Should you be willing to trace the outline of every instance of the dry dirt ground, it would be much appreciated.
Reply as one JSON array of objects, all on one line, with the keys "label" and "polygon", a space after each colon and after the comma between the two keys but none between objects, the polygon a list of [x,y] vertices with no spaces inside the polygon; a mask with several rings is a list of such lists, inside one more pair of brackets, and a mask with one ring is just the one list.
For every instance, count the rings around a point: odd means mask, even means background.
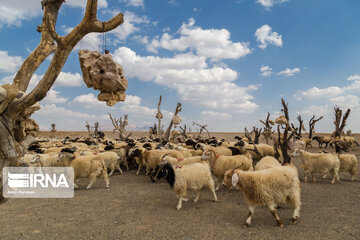
[{"label": "dry dirt ground", "polygon": [[[110,188],[106,189],[104,180],[99,178],[91,190],[84,190],[88,182],[85,178],[79,182],[80,189],[75,192],[75,197],[71,199],[11,199],[4,204],[0,206],[0,239],[155,239],[285,239],[360,239],[360,182],[351,182],[348,173],[342,174],[342,183],[331,185],[330,178],[324,179],[319,178],[317,183],[303,183],[303,172],[297,159],[293,161],[298,168],[301,181],[301,193],[302,204],[301,215],[298,223],[294,226],[290,220],[292,211],[287,205],[278,210],[278,214],[285,224],[283,229],[276,227],[276,221],[266,208],[257,208],[253,217],[252,225],[246,229],[241,227],[248,213],[247,206],[240,191],[221,188],[217,193],[219,202],[214,203],[211,193],[205,189],[202,196],[196,205],[192,201],[196,195],[192,192],[188,193],[190,200],[183,203],[183,209],[176,211],[177,198],[166,182],[151,183],[149,177],[142,174],[137,176],[133,170],[120,175],[118,172],[110,178]],[[360,154],[358,147],[353,153]],[[319,151],[316,147],[310,151]],[[360,168],[357,175],[359,179]]]}]

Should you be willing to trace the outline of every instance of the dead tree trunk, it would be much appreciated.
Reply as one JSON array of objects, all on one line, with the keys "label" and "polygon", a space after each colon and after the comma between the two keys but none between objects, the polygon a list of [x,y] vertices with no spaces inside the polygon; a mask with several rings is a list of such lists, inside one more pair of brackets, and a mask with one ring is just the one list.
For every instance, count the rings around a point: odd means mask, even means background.
[{"label": "dead tree trunk", "polygon": [[[294,124],[291,124],[291,125],[293,129],[293,131],[295,131],[295,135],[300,138],[302,138],[302,130],[305,131],[306,131],[304,125],[303,126],[303,121],[301,117],[301,115],[298,115],[297,119],[299,122],[299,126],[298,128],[295,128]],[[298,129],[296,130],[294,129]]]},{"label": "dead tree trunk", "polygon": [[126,129],[125,129],[128,124],[128,115],[124,115],[124,120],[122,120],[122,117],[121,117],[117,119],[112,117],[113,116],[109,113],[108,113],[114,127],[114,131],[115,130],[119,132],[119,137],[121,141],[124,141],[129,136],[125,137]]},{"label": "dead tree trunk", "polygon": [[309,134],[308,138],[311,139],[312,139],[313,135],[313,134],[315,131],[315,126],[316,122],[317,122],[323,118],[323,116],[322,116],[317,119],[315,119],[315,115],[313,115],[313,116],[309,121]]},{"label": "dead tree trunk", "polygon": [[[335,127],[335,131],[332,134],[333,139],[334,137],[335,149],[338,154],[339,152],[340,154],[341,150],[348,150],[349,146],[348,146],[343,142],[341,140],[341,136],[344,135],[344,128],[346,125],[347,118],[349,117],[351,110],[349,109],[348,108],[346,112],[343,117],[342,114],[342,110],[338,107],[334,107],[335,115],[335,119],[334,123]],[[341,119],[342,117],[342,121]]]},{"label": "dead tree trunk", "polygon": [[261,134],[262,128],[258,129],[260,128],[257,128],[253,127],[254,137],[254,144],[259,144],[259,139]]},{"label": "dead tree trunk", "polygon": [[[23,63],[16,75],[12,84],[5,84],[0,87],[2,92],[6,91],[5,99],[0,99],[0,173],[4,166],[15,165],[18,158],[23,155],[38,129],[37,123],[30,118],[31,114],[41,108],[36,103],[42,100],[53,85],[61,71],[70,53],[80,40],[87,34],[93,32],[106,32],[114,29],[123,22],[123,13],[119,14],[107,22],[100,22],[97,18],[97,0],[88,0],[86,5],[84,18],[70,33],[65,36],[61,36],[56,32],[55,27],[59,10],[65,0],[43,0],[41,3],[44,10],[42,25],[38,26],[38,31],[41,32],[41,39],[39,44],[35,50],[31,53]],[[24,94],[28,87],[31,77],[38,68],[51,53],[54,53],[53,57],[48,68],[43,77],[40,81],[30,93]],[[0,195],[2,199],[2,184],[0,184]]]},{"label": "dead tree trunk", "polygon": [[174,123],[174,117],[177,116],[178,113],[182,110],[181,107],[182,106],[181,103],[177,103],[176,109],[172,119],[165,133],[164,140],[165,141],[169,141],[170,139],[170,135],[171,129]]},{"label": "dead tree trunk", "polygon": [[[288,145],[289,141],[294,135],[296,131],[291,131],[290,123],[289,122],[288,105],[289,104],[285,103],[284,99],[281,99],[283,107],[282,112],[284,112],[284,117],[285,115],[286,122],[285,126],[280,125],[279,123],[277,128],[278,132],[278,135],[277,144],[280,148],[283,156],[283,164],[291,162],[291,158],[288,153],[288,149],[289,149]],[[281,126],[284,131],[281,134]]]},{"label": "dead tree trunk", "polygon": [[267,145],[268,143],[269,145],[269,141],[272,137],[272,127],[274,124],[275,123],[268,118],[270,118],[270,114],[268,111],[267,117],[265,121],[265,122],[261,120],[260,121],[264,126],[264,130],[263,130],[262,134],[264,137]]},{"label": "dead tree trunk", "polygon": [[189,126],[188,131],[187,133],[187,127],[185,124],[184,127],[181,127],[180,125],[180,131],[182,136],[186,139],[191,138],[189,137],[191,133],[191,129]]},{"label": "dead tree trunk", "polygon": [[163,126],[161,124],[161,120],[163,117],[163,115],[160,110],[161,100],[162,102],[162,97],[160,94],[160,96],[157,108],[158,112],[157,111],[156,117],[158,120],[158,127],[157,131],[158,135],[158,138],[161,139],[163,131]]},{"label": "dead tree trunk", "polygon": [[201,125],[195,122],[193,122],[193,125],[196,125],[200,127],[198,136],[196,137],[198,138],[200,137],[204,129],[206,132],[207,132],[209,140],[211,138],[210,135],[210,134],[206,127],[208,126],[206,125]]}]

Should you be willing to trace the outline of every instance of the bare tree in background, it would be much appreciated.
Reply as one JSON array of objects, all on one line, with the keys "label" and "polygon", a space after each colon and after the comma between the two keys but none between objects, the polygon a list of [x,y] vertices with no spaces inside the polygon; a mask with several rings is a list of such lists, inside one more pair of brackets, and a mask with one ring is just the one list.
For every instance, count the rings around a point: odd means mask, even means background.
[{"label": "bare tree in background", "polygon": [[124,119],[121,118],[123,117],[118,118],[118,119],[114,117],[114,119],[110,113],[108,113],[114,127],[114,131],[115,130],[119,132],[119,139],[123,141],[127,139],[131,134],[125,137],[126,131],[126,129],[125,129],[128,124],[128,115],[124,115]]},{"label": "bare tree in background", "polygon": [[193,125],[195,125],[199,127],[200,127],[198,136],[196,137],[199,138],[204,130],[207,132],[209,140],[210,138],[210,134],[206,127],[208,126],[206,125],[201,125],[195,122],[193,122]]},{"label": "bare tree in background", "polygon": [[181,103],[177,103],[176,109],[172,119],[165,133],[164,138],[163,140],[168,141],[170,140],[170,135],[172,126],[174,125],[174,121],[179,112],[182,110],[181,105],[182,107]]},{"label": "bare tree in background", "polygon": [[264,137],[267,145],[268,143],[269,145],[269,141],[272,137],[272,133],[275,133],[272,131],[272,127],[274,124],[274,122],[270,120],[270,114],[268,111],[267,116],[265,121],[261,120],[260,121],[264,126],[264,130],[263,130],[262,134]]},{"label": "bare tree in background", "polygon": [[160,139],[162,138],[163,130],[164,126],[162,125],[161,124],[161,120],[163,117],[163,115],[160,110],[161,100],[162,102],[162,96],[160,95],[158,104],[157,109],[158,110],[156,116],[156,117],[158,120],[157,131],[156,131],[158,135],[159,140]]},{"label": "bare tree in background", "polygon": [[[65,36],[60,36],[55,29],[59,10],[65,0],[42,0],[41,4],[44,11],[43,15],[42,24],[37,27],[37,31],[41,33],[41,39],[39,44],[36,48],[25,60],[14,78],[12,84],[5,84],[0,87],[0,173],[3,167],[16,165],[19,157],[23,155],[28,146],[33,140],[38,127],[35,121],[29,118],[33,113],[40,109],[38,102],[42,100],[53,85],[61,71],[69,55],[80,40],[89,33],[94,32],[107,32],[112,30],[123,23],[123,14],[120,13],[108,21],[102,22],[97,19],[97,0],[87,0],[84,16],[81,22],[69,33]],[[39,67],[53,52],[54,54],[48,68],[40,81],[30,93],[25,94],[32,76]],[[2,193],[2,184],[0,184],[0,202],[4,201]],[[2,183],[2,178],[0,174],[0,180]]]},{"label": "bare tree in background", "polygon": [[[283,100],[285,99],[281,99],[281,100],[283,107],[281,111],[284,113],[284,116],[286,120],[286,124],[278,124],[277,128],[278,134],[278,136],[277,141],[274,141],[275,146],[273,148],[277,149],[279,146],[283,156],[283,164],[285,163],[289,163],[291,162],[291,158],[288,153],[289,145],[288,147],[289,141],[294,135],[297,129],[292,130],[289,123],[288,104]],[[276,149],[275,155],[275,156],[278,160],[280,157],[278,151]],[[283,130],[283,132],[280,131]]]},{"label": "bare tree in background", "polygon": [[342,110],[338,107],[334,107],[335,119],[334,123],[335,127],[335,131],[333,132],[331,136],[335,139],[333,141],[335,144],[335,149],[337,153],[340,153],[342,149],[343,150],[348,150],[349,148],[350,147],[346,145],[345,142],[341,141],[341,137],[345,135],[344,133],[344,129],[346,125],[346,122],[350,114],[351,110],[349,109],[348,108],[343,117],[342,114]]},{"label": "bare tree in background", "polygon": [[186,139],[191,138],[190,136],[191,132],[191,128],[189,127],[188,129],[186,124],[185,126],[184,124],[184,127],[180,127],[182,126],[178,127],[180,128],[181,135]]},{"label": "bare tree in background", "polygon": [[309,121],[309,133],[308,138],[311,139],[312,139],[313,135],[314,132],[315,134],[315,126],[316,122],[317,122],[323,118],[323,116],[322,116],[317,119],[315,119],[315,115],[313,115],[313,116]]}]

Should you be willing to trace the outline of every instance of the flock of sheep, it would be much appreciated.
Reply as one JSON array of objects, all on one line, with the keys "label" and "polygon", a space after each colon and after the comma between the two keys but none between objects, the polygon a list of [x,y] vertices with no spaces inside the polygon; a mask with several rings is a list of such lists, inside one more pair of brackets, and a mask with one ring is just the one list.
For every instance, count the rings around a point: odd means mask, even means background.
[{"label": "flock of sheep", "polygon": [[[182,142],[175,143],[169,142],[156,142],[146,138],[135,140],[118,141],[111,139],[72,139],[68,137],[63,140],[48,141],[39,139],[30,146],[27,154],[19,161],[19,166],[38,167],[53,167],[66,166],[74,168],[74,187],[78,188],[77,184],[79,178],[88,178],[90,182],[86,189],[90,189],[98,177],[103,178],[109,188],[109,178],[116,169],[123,175],[122,167],[128,169],[137,169],[138,176],[145,167],[145,174],[150,176],[151,180],[155,182],[161,179],[165,179],[175,193],[178,200],[177,209],[181,210],[183,201],[188,201],[187,190],[192,190],[197,193],[194,203],[198,202],[203,188],[208,188],[212,193],[215,201],[217,201],[216,191],[221,187],[240,189],[244,196],[250,212],[243,226],[249,226],[256,206],[266,206],[275,218],[279,227],[283,227],[283,223],[276,213],[278,207],[285,202],[293,208],[292,222],[299,220],[301,203],[300,198],[300,182],[298,176],[298,169],[292,164],[281,164],[281,155],[279,160],[275,158],[274,147],[267,144],[249,144],[248,139],[237,137],[235,142],[220,141],[214,138],[203,140],[188,139]],[[328,174],[332,175],[332,184],[336,181],[340,182],[339,172],[349,172],[355,181],[358,165],[356,154],[342,154],[322,152],[312,153],[298,147],[292,151],[292,157],[299,157],[302,161],[305,176],[304,180],[306,184],[309,173],[313,178],[313,182],[317,182],[314,174],[321,174],[324,178]],[[304,146],[298,140],[293,146]],[[324,139],[316,139],[320,143],[324,143]]]}]

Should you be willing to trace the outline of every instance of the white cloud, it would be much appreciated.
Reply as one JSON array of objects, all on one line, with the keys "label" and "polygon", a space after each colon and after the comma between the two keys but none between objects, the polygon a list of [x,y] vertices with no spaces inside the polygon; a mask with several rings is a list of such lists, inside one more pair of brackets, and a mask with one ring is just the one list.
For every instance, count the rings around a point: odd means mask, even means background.
[{"label": "white cloud", "polygon": [[345,91],[341,88],[336,86],[332,86],[327,88],[321,89],[317,87],[314,87],[302,92],[301,91],[299,95],[297,94],[296,96],[301,98],[302,97],[315,98],[330,97],[336,95],[342,94]]},{"label": "white cloud", "polygon": [[[41,5],[41,0],[2,0],[0,3],[0,27],[5,24],[11,26],[15,26],[20,28],[22,21],[27,21],[35,17],[42,15],[43,11]],[[67,0],[63,6],[78,7],[85,8],[86,4],[86,0]],[[107,7],[108,5],[106,0],[100,0],[97,7],[102,8]]]},{"label": "white cloud", "polygon": [[[130,35],[136,32],[140,31],[140,27],[136,25],[144,24],[148,24],[150,23],[149,19],[145,16],[141,16],[141,17],[130,11],[126,10],[124,14],[124,23],[123,23],[119,26],[113,30],[108,33],[113,35],[117,38],[114,43],[118,43],[119,41],[123,41]],[[113,11],[115,12],[110,12],[114,15],[118,13],[117,11]]]},{"label": "white cloud", "polygon": [[281,71],[278,73],[276,74],[279,75],[283,75],[287,77],[292,76],[295,74],[300,72],[301,71],[300,69],[296,67],[296,68],[291,69],[289,68],[284,69],[286,70]]},{"label": "white cloud", "polygon": [[229,68],[218,67],[208,67],[205,57],[197,56],[190,54],[186,54],[176,55],[172,58],[163,58],[155,56],[149,56],[143,57],[138,55],[130,49],[125,47],[119,47],[114,54],[114,59],[122,65],[126,71],[128,77],[136,77],[143,81],[152,81],[158,84],[168,87],[177,91],[179,96],[185,101],[200,106],[216,109],[228,110],[235,112],[252,112],[259,107],[252,101],[253,97],[248,92],[252,90],[256,90],[258,86],[251,85],[247,87],[241,87],[234,82],[238,76],[237,72]]},{"label": "white cloud", "polygon": [[308,107],[301,111],[297,112],[297,115],[303,115],[308,117],[312,117],[313,115],[320,116],[327,116],[331,114],[332,108],[329,104],[324,104],[326,105],[319,106],[313,105]]},{"label": "white cloud", "polygon": [[336,86],[332,86],[325,88],[322,89],[317,87],[313,87],[305,91],[299,91],[293,96],[297,99],[301,101],[302,97],[312,98],[329,98],[341,95],[342,94],[349,94],[353,92],[357,94],[360,89],[360,80],[357,79],[357,75],[355,75],[347,78],[347,80],[352,80],[351,84],[343,87]]},{"label": "white cloud", "polygon": [[12,73],[16,71],[19,68],[23,61],[22,57],[18,56],[9,56],[7,51],[1,51],[0,49],[0,72],[8,73]]},{"label": "white cloud", "polygon": [[268,44],[272,44],[276,46],[281,47],[283,42],[282,41],[282,36],[280,35],[276,32],[272,32],[272,28],[268,25],[263,25],[263,26],[257,29],[255,33],[257,40],[260,44],[259,47],[263,49],[265,49],[266,48]]},{"label": "white cloud", "polygon": [[82,76],[78,73],[74,73],[61,72],[58,77],[55,83],[55,86],[59,86],[74,87],[81,86],[83,82],[82,80]]},{"label": "white cloud", "polygon": [[140,7],[144,8],[144,0],[120,0],[120,2],[122,2],[126,3],[127,6]]},{"label": "white cloud", "polygon": [[81,95],[74,98],[73,103],[81,104],[84,107],[89,109],[92,108],[105,108],[107,107],[106,102],[97,100],[97,98],[93,95],[95,94],[90,93],[89,94]]},{"label": "white cloud", "polygon": [[42,14],[41,4],[39,0],[13,0],[9,1],[5,0],[0,2],[0,29],[3,24],[5,24],[11,26],[15,26],[20,27],[22,22],[22,21],[31,19],[32,18],[38,16]]},{"label": "white cloud", "polygon": [[350,81],[356,80],[360,81],[360,75],[358,74],[350,76],[346,79]]},{"label": "white cloud", "polygon": [[[99,116],[97,115],[78,112],[74,111],[61,107],[56,106],[56,104],[44,104],[39,111],[35,112],[32,116],[37,122],[40,126],[41,130],[49,130],[51,123],[55,123],[58,130],[81,130],[81,129],[85,130],[85,122],[87,121],[92,122],[99,121],[99,119],[103,119],[103,116]],[[100,128],[102,125],[100,123]]]},{"label": "white cloud", "polygon": [[179,51],[194,50],[198,56],[204,56],[213,60],[230,59],[237,59],[251,53],[251,49],[249,47],[249,43],[239,42],[232,42],[230,39],[230,32],[226,29],[204,29],[195,26],[195,21],[192,17],[187,23],[183,23],[178,32],[181,36],[179,38],[175,38],[168,33],[164,33],[161,37],[154,38],[147,46],[148,51],[156,53],[159,48],[162,48],[173,51]]},{"label": "white cloud", "polygon": [[263,66],[260,68],[261,74],[262,76],[267,77],[273,74],[272,69],[271,67],[267,66]]},{"label": "white cloud", "polygon": [[222,113],[211,111],[202,111],[201,114],[203,116],[210,119],[207,120],[211,121],[216,120],[227,120],[231,118],[232,116],[231,114],[227,113]]},{"label": "white cloud", "polygon": [[[65,6],[78,7],[85,8],[86,6],[87,0],[66,0],[64,7]],[[98,3],[98,8],[104,8],[108,7],[108,5],[107,0],[99,0]]]},{"label": "white cloud", "polygon": [[66,98],[59,96],[60,92],[52,89],[50,89],[47,93],[46,97],[40,102],[43,103],[47,104],[56,103],[65,103],[67,102],[67,98]]},{"label": "white cloud", "polygon": [[290,0],[257,0],[257,3],[261,4],[263,6],[267,9],[269,10],[270,8],[276,4],[278,4],[289,1]]},{"label": "white cloud", "polygon": [[353,95],[347,95],[343,96],[331,97],[329,100],[335,105],[341,108],[346,108],[355,109],[359,107],[360,107],[360,101],[358,97]]}]

